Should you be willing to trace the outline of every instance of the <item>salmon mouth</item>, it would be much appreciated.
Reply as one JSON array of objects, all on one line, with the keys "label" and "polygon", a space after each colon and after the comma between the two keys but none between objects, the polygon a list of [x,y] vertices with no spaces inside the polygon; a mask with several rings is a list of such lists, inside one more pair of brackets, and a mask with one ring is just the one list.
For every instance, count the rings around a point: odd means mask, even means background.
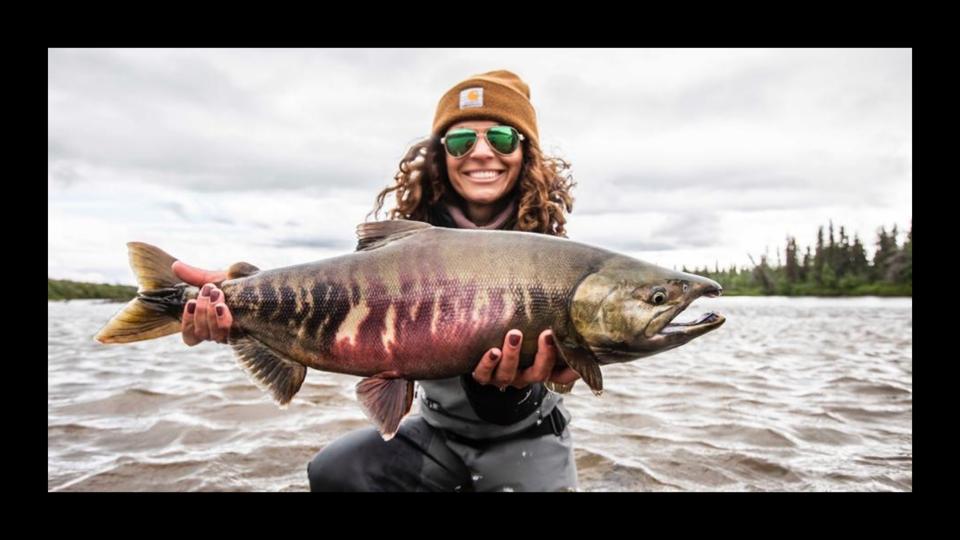
[{"label": "salmon mouth", "polygon": [[[668,337],[675,341],[681,339],[685,342],[717,328],[725,322],[725,316],[710,310],[691,322],[677,322],[672,320],[663,326],[655,335]],[[711,281],[709,285],[703,288],[699,294],[690,298],[675,312],[674,318],[683,312],[696,298],[701,297],[715,298],[721,296],[723,289],[719,284]]]},{"label": "salmon mouth", "polygon": [[708,312],[693,321],[680,323],[676,322],[671,322],[664,326],[657,334],[669,336],[678,334],[685,335],[691,338],[696,337],[717,328],[725,322],[725,317],[719,313],[713,312]]},{"label": "salmon mouth", "polygon": [[618,363],[648,356],[681,346],[696,338],[720,327],[726,320],[723,315],[712,311],[702,315],[695,320],[687,322],[671,322],[667,324],[656,333],[648,337],[641,332],[632,343],[622,342],[608,344],[604,346],[593,346],[592,350],[597,355],[601,364]]}]

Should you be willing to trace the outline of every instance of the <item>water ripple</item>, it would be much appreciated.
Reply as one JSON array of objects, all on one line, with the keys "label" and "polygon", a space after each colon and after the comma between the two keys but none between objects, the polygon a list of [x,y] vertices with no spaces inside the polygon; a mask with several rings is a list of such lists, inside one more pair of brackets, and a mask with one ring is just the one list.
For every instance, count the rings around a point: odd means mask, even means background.
[{"label": "water ripple", "polygon": [[[581,491],[912,491],[912,302],[908,299],[720,298],[696,301],[691,311],[718,310],[728,318],[724,327],[685,346],[635,362],[604,367],[605,391],[600,399],[579,383],[563,401],[574,416],[571,425]],[[237,368],[230,349],[210,343],[187,349],[177,336],[122,346],[102,346],[91,339],[120,305],[78,301],[48,304],[48,489],[74,491],[301,491],[307,489],[305,465],[316,451],[348,431],[370,425],[355,402],[353,376],[312,371],[288,409],[282,411]]]}]

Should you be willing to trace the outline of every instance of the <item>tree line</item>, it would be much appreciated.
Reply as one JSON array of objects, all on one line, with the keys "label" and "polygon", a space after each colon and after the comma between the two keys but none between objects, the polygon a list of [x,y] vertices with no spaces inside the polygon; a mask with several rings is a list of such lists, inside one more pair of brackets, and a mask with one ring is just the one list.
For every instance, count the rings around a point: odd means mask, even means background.
[{"label": "tree line", "polygon": [[57,280],[48,278],[48,300],[93,299],[130,300],[134,298],[138,288],[133,286],[89,283],[66,280]]},{"label": "tree line", "polygon": [[868,258],[864,244],[856,233],[851,239],[842,225],[839,229],[839,235],[835,236],[834,226],[831,219],[825,236],[823,226],[819,226],[815,247],[807,246],[801,251],[794,237],[788,236],[783,250],[777,249],[775,265],[763,254],[758,263],[750,256],[753,267],[731,267],[722,271],[719,267],[688,270],[685,266],[684,271],[708,277],[717,281],[724,287],[724,294],[735,295],[838,296],[878,295],[883,296],[912,296],[912,220],[903,244],[898,244],[899,232],[896,223],[889,231],[882,225],[873,244],[876,248],[872,260]]}]

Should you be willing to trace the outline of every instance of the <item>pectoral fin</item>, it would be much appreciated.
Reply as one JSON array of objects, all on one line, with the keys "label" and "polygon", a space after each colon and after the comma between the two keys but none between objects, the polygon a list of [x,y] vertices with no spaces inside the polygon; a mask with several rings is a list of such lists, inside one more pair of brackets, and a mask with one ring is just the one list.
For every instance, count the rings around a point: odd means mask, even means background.
[{"label": "pectoral fin", "polygon": [[558,352],[567,365],[579,374],[595,395],[601,396],[603,388],[603,382],[599,364],[596,357],[586,344],[582,343],[578,336],[571,332],[553,330]]},{"label": "pectoral fin", "polygon": [[400,422],[410,411],[412,404],[414,392],[414,382],[406,379],[394,377],[389,374],[380,374],[361,380],[356,386],[357,397],[367,417],[376,424],[380,433],[384,440],[390,440],[397,432]]}]

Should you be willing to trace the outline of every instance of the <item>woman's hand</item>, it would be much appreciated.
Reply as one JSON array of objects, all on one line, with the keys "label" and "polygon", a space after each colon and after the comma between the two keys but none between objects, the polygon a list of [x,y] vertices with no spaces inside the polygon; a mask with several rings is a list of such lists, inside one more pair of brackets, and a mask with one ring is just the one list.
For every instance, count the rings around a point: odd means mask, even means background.
[{"label": "woman's hand", "polygon": [[518,373],[519,354],[522,341],[522,331],[515,329],[508,331],[502,349],[492,348],[482,358],[473,373],[474,380],[482,384],[493,384],[504,390],[508,385],[520,389],[533,383],[549,381],[562,384],[568,384],[580,378],[574,370],[568,367],[554,372],[557,354],[554,338],[551,330],[545,330],[539,335],[538,346],[533,365]]},{"label": "woman's hand", "polygon": [[183,311],[181,332],[184,343],[191,347],[205,340],[211,340],[221,343],[226,343],[232,321],[232,314],[224,302],[224,295],[213,283],[223,281],[226,277],[226,271],[209,271],[190,266],[180,261],[175,261],[171,268],[177,276],[185,282],[202,288],[198,299],[188,301]]}]

